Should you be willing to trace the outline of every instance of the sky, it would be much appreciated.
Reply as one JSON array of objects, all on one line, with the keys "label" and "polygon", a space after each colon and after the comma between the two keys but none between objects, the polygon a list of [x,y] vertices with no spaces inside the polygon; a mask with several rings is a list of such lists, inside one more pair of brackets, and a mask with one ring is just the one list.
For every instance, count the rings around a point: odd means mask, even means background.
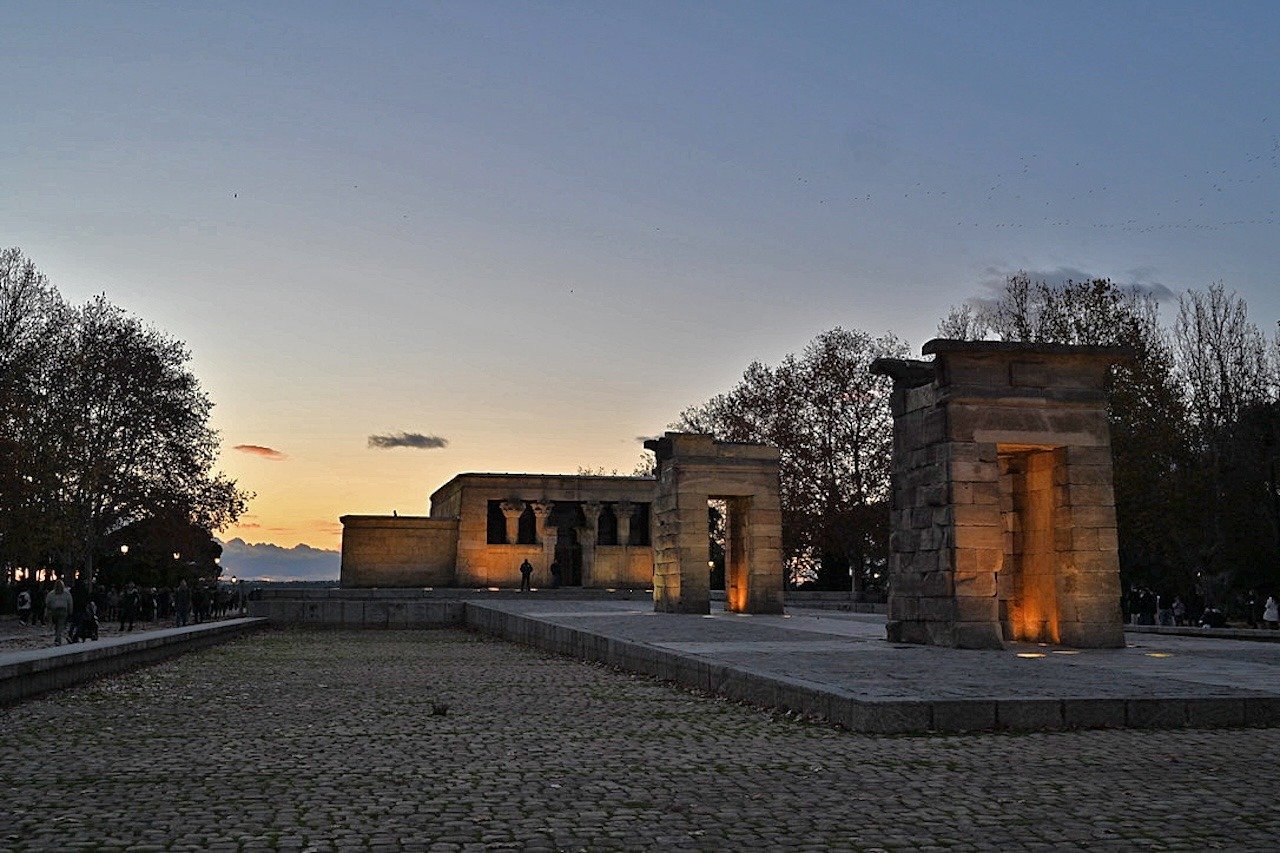
[{"label": "sky", "polygon": [[248,516],[222,534],[252,543],[336,549],[342,513],[426,514],[431,491],[460,471],[572,471],[599,466],[629,474],[641,455],[637,437],[660,433],[682,410],[730,387],[751,360],[775,361],[834,326],[893,332],[918,348],[952,305],[985,293],[1008,274],[1104,276],[1166,295],[1221,282],[1247,299],[1254,322],[1271,329],[1280,315],[1280,22],[1274,3],[472,3],[0,3],[0,76],[5,114],[0,135],[0,246],[20,246],[71,301],[106,296],[188,343],[225,445],[219,467],[256,494]]}]

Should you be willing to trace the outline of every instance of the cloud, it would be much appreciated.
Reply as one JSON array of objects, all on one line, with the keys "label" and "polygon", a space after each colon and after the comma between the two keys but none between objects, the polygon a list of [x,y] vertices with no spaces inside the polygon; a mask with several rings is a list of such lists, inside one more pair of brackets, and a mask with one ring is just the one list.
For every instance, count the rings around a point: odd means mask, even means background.
[{"label": "cloud", "polygon": [[382,449],[404,447],[418,449],[437,449],[446,447],[448,443],[447,439],[437,436],[431,436],[418,433],[401,432],[378,435],[369,435],[368,440],[368,447]]},{"label": "cloud", "polygon": [[1169,287],[1157,280],[1158,270],[1151,266],[1142,266],[1131,269],[1121,275],[1103,276],[1070,266],[1043,269],[1007,268],[993,265],[984,268],[980,282],[980,292],[972,301],[976,304],[989,303],[1001,295],[1008,278],[1015,274],[1024,274],[1034,282],[1043,282],[1051,286],[1062,286],[1069,281],[1087,282],[1100,277],[1109,277],[1117,286],[1130,289],[1142,295],[1149,295],[1160,301],[1174,298],[1175,294]]},{"label": "cloud", "polygon": [[234,576],[247,580],[293,580],[297,581],[338,580],[340,573],[340,551],[315,548],[302,543],[289,549],[272,543],[248,543],[237,537],[223,544],[222,562],[224,576]]},{"label": "cloud", "polygon": [[287,455],[280,451],[270,447],[253,444],[240,444],[234,446],[233,449],[240,452],[259,457],[272,460],[279,461],[287,459]]}]

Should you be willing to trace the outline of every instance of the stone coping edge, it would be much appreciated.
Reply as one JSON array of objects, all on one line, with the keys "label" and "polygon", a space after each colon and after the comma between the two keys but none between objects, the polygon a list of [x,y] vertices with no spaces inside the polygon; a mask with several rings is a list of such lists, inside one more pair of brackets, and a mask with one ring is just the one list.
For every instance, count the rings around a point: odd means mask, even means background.
[{"label": "stone coping edge", "polygon": [[0,706],[9,705],[27,698],[150,664],[191,651],[203,649],[266,627],[269,620],[249,617],[221,621],[179,628],[145,632],[125,641],[115,638],[104,641],[91,641],[59,647],[6,654],[0,661]]},{"label": "stone coping edge", "polygon": [[547,651],[642,674],[738,701],[815,716],[857,732],[883,734],[959,733],[996,731],[1017,732],[1103,728],[1203,728],[1280,725],[1280,696],[1127,699],[1121,698],[1016,698],[867,700],[806,680],[767,675],[638,642],[604,636],[569,626],[559,625],[470,601],[465,604],[465,625],[474,631]]},{"label": "stone coping edge", "polygon": [[1181,636],[1263,642],[1280,643],[1280,630],[1239,628],[1202,628],[1190,626],[1172,626],[1124,625],[1125,633],[1165,635],[1170,636]]}]

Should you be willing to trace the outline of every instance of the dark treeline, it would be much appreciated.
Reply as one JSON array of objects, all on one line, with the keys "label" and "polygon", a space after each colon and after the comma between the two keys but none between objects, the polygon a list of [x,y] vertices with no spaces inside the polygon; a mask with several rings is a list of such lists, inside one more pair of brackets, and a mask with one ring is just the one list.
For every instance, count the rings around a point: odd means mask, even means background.
[{"label": "dark treeline", "polygon": [[[1128,346],[1137,354],[1131,366],[1113,368],[1110,404],[1122,578],[1125,588],[1143,587],[1171,598],[1235,609],[1280,587],[1280,336],[1271,339],[1249,319],[1245,301],[1219,285],[1183,294],[1169,323],[1163,323],[1154,297],[1105,279],[1050,285],[1020,275],[1009,278],[998,296],[957,307],[939,326],[939,337]],[[876,356],[905,356],[906,344],[891,335],[879,337],[838,328],[819,336],[801,353],[774,366],[752,363],[734,388],[682,413],[673,428],[712,432],[722,439],[767,442],[781,448],[785,551],[792,583],[878,594],[884,590],[888,534],[887,494],[891,443],[888,381],[870,375],[869,364]]]},{"label": "dark treeline", "polygon": [[7,583],[57,575],[118,587],[131,580],[143,586],[177,586],[182,579],[217,578],[220,547],[211,534],[235,520],[245,509],[248,495],[214,468],[219,439],[208,423],[212,404],[189,369],[186,346],[99,296],[82,305],[70,305],[18,249],[0,250],[0,561]]}]

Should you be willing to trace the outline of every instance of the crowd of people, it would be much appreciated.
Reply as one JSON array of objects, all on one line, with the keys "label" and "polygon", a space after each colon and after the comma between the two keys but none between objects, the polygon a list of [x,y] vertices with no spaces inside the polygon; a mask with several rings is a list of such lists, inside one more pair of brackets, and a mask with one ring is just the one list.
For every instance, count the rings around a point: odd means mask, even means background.
[{"label": "crowd of people", "polygon": [[[1181,596],[1161,594],[1145,587],[1134,587],[1127,593],[1126,610],[1130,623],[1134,625],[1167,626],[1193,626],[1209,628],[1219,628],[1228,626],[1228,617],[1224,609],[1211,603],[1200,608],[1198,616],[1192,618],[1187,605]],[[1264,597],[1256,591],[1249,591],[1232,611],[1244,616],[1244,626],[1251,628],[1280,629],[1280,604],[1274,594]]]},{"label": "crowd of people", "polygon": [[78,577],[69,587],[60,579],[39,582],[25,581],[9,585],[3,600],[17,615],[20,626],[34,628],[51,627],[54,645],[97,639],[102,622],[118,623],[120,633],[166,625],[179,627],[226,617],[244,611],[247,592],[238,584],[219,584],[205,579],[189,585],[184,579],[175,587],[141,587],[131,581],[122,587],[97,584],[91,589],[86,581]]}]

